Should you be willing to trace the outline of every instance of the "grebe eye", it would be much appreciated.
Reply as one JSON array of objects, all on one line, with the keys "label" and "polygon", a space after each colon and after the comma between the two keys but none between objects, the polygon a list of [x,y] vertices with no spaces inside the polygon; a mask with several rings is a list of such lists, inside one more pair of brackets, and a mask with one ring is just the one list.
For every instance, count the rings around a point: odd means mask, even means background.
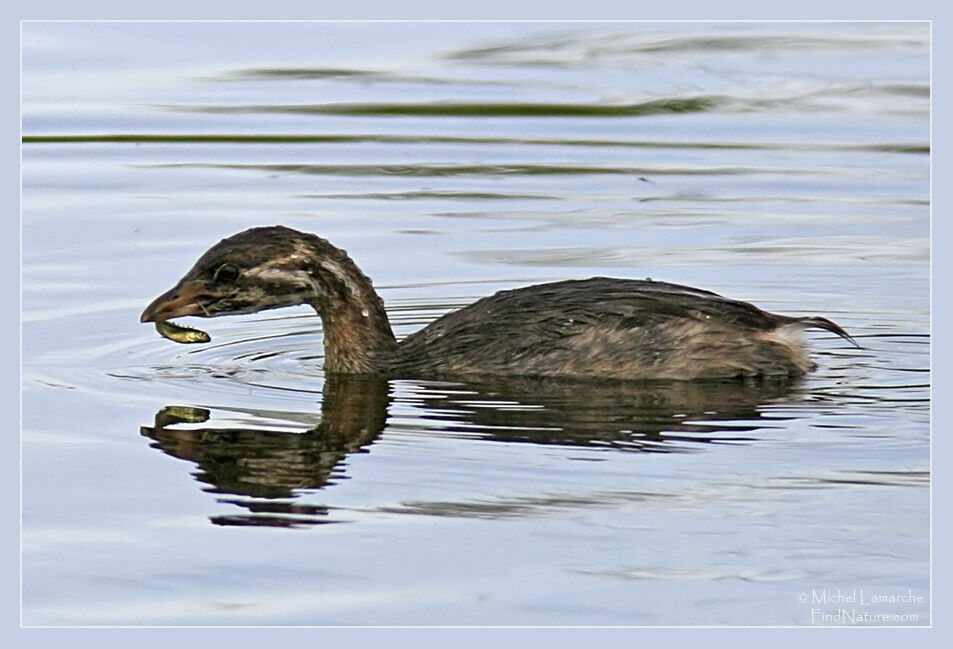
[{"label": "grebe eye", "polygon": [[220,266],[215,272],[213,278],[213,282],[218,283],[230,283],[236,281],[240,274],[238,269],[234,264],[227,263]]}]

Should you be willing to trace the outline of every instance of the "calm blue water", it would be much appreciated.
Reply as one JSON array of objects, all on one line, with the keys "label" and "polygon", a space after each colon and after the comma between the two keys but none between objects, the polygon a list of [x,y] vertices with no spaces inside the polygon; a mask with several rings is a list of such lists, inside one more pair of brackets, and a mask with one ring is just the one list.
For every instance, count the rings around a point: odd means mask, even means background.
[{"label": "calm blue water", "polygon": [[[22,351],[22,622],[27,625],[922,625],[930,623],[929,30],[925,24],[139,23],[28,23],[23,26]],[[347,250],[378,287],[399,337],[496,289],[595,275],[653,278],[696,285],[791,315],[826,315],[850,330],[863,350],[823,333],[809,335],[818,370],[795,386],[564,386],[523,382],[325,381],[319,321],[306,307],[199,322],[214,340],[203,346],[174,345],[137,320],[145,304],[174,283],[209,245],[243,228],[278,223],[317,233]]]}]

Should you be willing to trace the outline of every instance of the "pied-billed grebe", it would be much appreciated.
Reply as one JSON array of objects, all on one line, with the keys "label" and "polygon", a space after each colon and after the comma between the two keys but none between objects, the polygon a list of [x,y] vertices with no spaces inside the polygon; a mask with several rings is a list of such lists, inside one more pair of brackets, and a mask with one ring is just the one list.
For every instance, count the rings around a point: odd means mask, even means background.
[{"label": "pied-billed grebe", "polygon": [[214,317],[302,304],[311,304],[322,319],[327,373],[370,374],[409,378],[506,375],[625,379],[716,379],[745,376],[798,376],[814,368],[798,336],[801,329],[814,327],[830,331],[856,345],[851,337],[836,324],[822,317],[799,318],[768,313],[748,303],[727,299],[708,291],[658,281],[602,278],[558,282],[499,292],[442,317],[398,343],[393,334],[383,304],[369,280],[346,253],[320,237],[281,226],[253,228],[224,239],[209,249],[177,285],[154,300],[144,311],[140,321],[161,323],[180,316]]}]

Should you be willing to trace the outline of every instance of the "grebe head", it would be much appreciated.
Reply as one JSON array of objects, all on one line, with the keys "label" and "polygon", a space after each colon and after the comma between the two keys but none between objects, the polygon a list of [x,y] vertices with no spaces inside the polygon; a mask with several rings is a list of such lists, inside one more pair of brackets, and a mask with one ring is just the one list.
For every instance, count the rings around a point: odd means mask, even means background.
[{"label": "grebe head", "polygon": [[209,249],[175,286],[155,299],[141,314],[141,322],[164,320],[189,315],[203,317],[251,313],[267,309],[304,304],[327,306],[351,299],[361,300],[369,282],[344,252],[319,237],[280,226],[250,229],[224,239]]},{"label": "grebe head", "polygon": [[183,316],[211,317],[250,313],[287,306],[306,304],[313,306],[323,320],[325,338],[326,370],[353,373],[375,371],[378,356],[397,347],[381,301],[369,280],[345,253],[320,237],[281,226],[270,226],[247,230],[222,240],[207,251],[176,285],[152,301],[141,314],[141,322],[164,321]]}]

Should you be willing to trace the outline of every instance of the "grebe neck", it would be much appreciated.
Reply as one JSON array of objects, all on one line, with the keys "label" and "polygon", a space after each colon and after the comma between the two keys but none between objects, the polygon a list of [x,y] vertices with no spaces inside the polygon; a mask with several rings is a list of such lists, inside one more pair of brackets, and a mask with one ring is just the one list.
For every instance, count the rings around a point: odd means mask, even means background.
[{"label": "grebe neck", "polygon": [[382,362],[392,356],[397,348],[397,343],[386,314],[383,302],[374,289],[370,281],[353,263],[339,263],[330,265],[326,261],[311,271],[322,288],[310,302],[322,320],[325,356],[325,371],[329,373],[364,374],[379,373]]}]

